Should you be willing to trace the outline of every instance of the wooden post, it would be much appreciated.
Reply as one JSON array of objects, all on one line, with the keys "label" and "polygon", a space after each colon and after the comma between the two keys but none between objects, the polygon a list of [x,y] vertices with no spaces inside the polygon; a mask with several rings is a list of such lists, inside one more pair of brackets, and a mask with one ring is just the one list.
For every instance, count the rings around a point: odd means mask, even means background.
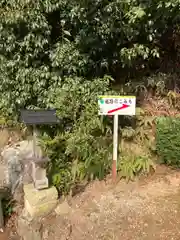
[{"label": "wooden post", "polygon": [[114,124],[113,139],[113,159],[112,172],[112,176],[114,181],[116,180],[117,172],[117,163],[118,147],[118,115],[116,115],[118,114],[114,115]]}]

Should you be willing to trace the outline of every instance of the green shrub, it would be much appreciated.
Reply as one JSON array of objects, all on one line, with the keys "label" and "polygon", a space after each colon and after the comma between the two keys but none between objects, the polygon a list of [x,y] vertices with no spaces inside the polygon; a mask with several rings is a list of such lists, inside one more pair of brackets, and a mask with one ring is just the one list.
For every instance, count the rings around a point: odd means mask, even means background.
[{"label": "green shrub", "polygon": [[134,177],[140,174],[144,174],[149,173],[151,169],[155,170],[155,165],[149,156],[136,156],[132,154],[133,155],[124,155],[120,157],[118,164],[118,170],[120,173],[121,177],[127,179],[128,181],[134,179]]},{"label": "green shrub", "polygon": [[171,166],[180,167],[180,120],[178,119],[169,118],[165,117],[162,117],[157,119],[157,123],[156,142],[156,146],[158,155],[160,156],[161,162]]},{"label": "green shrub", "polygon": [[52,134],[52,128],[50,129],[51,135],[48,133],[44,133],[41,140],[41,144],[51,160],[51,161],[48,167],[48,171],[53,184],[58,188],[60,193],[65,194],[69,192],[75,185],[83,180],[87,180],[96,178],[101,179],[109,172],[111,165],[110,157],[112,153],[112,137],[109,119],[105,117],[98,116],[98,107],[97,103],[98,95],[108,93],[108,88],[110,79],[107,77],[95,79],[92,81],[85,80],[81,78],[66,78],[61,87],[56,90],[52,95],[51,102],[48,103],[51,108],[56,108],[58,116],[61,120],[61,126],[55,128],[54,134]]}]

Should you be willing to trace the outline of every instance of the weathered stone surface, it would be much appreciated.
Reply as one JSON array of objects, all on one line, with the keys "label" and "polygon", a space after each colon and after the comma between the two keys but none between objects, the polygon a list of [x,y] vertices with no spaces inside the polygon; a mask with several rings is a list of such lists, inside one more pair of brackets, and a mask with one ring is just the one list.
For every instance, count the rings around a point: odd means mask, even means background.
[{"label": "weathered stone surface", "polygon": [[0,189],[2,189],[6,187],[8,187],[9,183],[9,179],[8,170],[6,166],[4,165],[0,165]]},{"label": "weathered stone surface", "polygon": [[[32,158],[34,153],[32,152],[34,151],[33,140],[26,140],[17,143],[11,146],[12,147],[7,146],[4,148],[1,154],[4,159],[8,162],[10,157],[14,155],[18,155],[20,161],[21,161]],[[40,158],[43,157],[43,153],[40,147],[38,145],[36,148],[36,156]]]},{"label": "weathered stone surface", "polygon": [[36,206],[32,206],[30,205],[28,200],[26,199],[24,204],[25,206],[25,210],[29,212],[28,213],[32,216],[31,217],[34,219],[38,217],[43,217],[47,215],[53,211],[57,204],[57,201],[53,201],[42,204]]},{"label": "weathered stone surface", "polygon": [[25,162],[24,165],[24,172],[22,182],[25,184],[29,184],[33,182],[32,175],[32,164],[29,162]]},{"label": "weathered stone surface", "polygon": [[72,210],[72,209],[69,205],[67,201],[66,200],[63,202],[58,204],[55,210],[55,213],[58,215],[65,215],[71,212]]},{"label": "weathered stone surface", "polygon": [[[31,172],[32,168],[31,167],[31,162],[27,160],[33,158],[33,141],[31,140],[25,140],[27,141],[22,141],[11,146],[11,147],[7,146],[4,148],[1,154],[5,167],[6,165],[9,183],[9,187],[12,191],[12,193],[14,193],[17,187],[22,184],[23,181],[27,183],[31,183],[32,181]],[[36,156],[40,157],[39,158],[43,157],[43,153],[40,147],[38,146],[36,147],[37,151]]]},{"label": "weathered stone surface", "polygon": [[42,235],[41,230],[42,226],[40,222],[38,221],[29,221],[23,213],[22,215],[18,217],[17,222],[17,232],[19,236],[20,236],[22,240],[42,240]]},{"label": "weathered stone surface", "polygon": [[34,181],[34,185],[37,190],[47,189],[49,186],[49,182],[47,177],[45,177],[45,178],[40,180],[36,180]]},{"label": "weathered stone surface", "polygon": [[36,163],[32,162],[32,176],[34,184],[36,189],[44,189],[49,187],[49,183],[47,178],[46,175],[46,169],[41,167],[42,166],[37,165]]},{"label": "weathered stone surface", "polygon": [[24,195],[25,209],[33,218],[36,217],[45,216],[45,215],[50,213],[56,207],[58,200],[58,195],[57,191],[55,187],[52,187],[48,189],[40,190],[41,191],[36,190],[32,184],[29,184],[24,186]]},{"label": "weathered stone surface", "polygon": [[22,181],[23,174],[22,176],[22,174],[23,172],[21,164],[19,161],[17,154],[16,156],[16,151],[13,149],[9,149],[9,152],[6,152],[5,156],[8,158],[4,158],[5,162],[5,166],[4,164],[5,170],[6,180],[8,183],[8,187],[11,191],[13,194],[15,191],[15,189],[17,189],[19,185]]},{"label": "weathered stone surface", "polygon": [[28,185],[24,185],[24,194],[25,198],[29,200],[31,205],[36,205],[46,203],[48,201],[53,201],[58,199],[58,193],[55,187],[50,187],[49,189],[45,189],[40,191],[36,190],[33,186],[33,184],[26,184]]},{"label": "weathered stone surface", "polygon": [[[18,153],[20,155],[27,159],[33,157],[33,151],[34,147],[33,144],[33,140],[25,140],[20,142],[19,142],[11,146],[12,149],[15,149]],[[43,155],[43,153],[40,147],[41,146],[37,146],[36,149],[37,153],[36,151],[36,156],[41,158]],[[3,154],[7,153],[10,150],[7,150],[11,148],[8,147],[6,147],[3,152]]]},{"label": "weathered stone surface", "polygon": [[43,168],[39,166],[33,162],[32,165],[33,165],[32,174],[34,179],[37,180],[41,180],[45,178],[46,178],[46,169]]},{"label": "weathered stone surface", "polygon": [[13,199],[19,204],[17,205],[21,205],[21,207],[24,203],[24,195],[23,188],[23,184],[21,184],[23,183],[19,184],[18,189],[17,187],[13,195]]}]

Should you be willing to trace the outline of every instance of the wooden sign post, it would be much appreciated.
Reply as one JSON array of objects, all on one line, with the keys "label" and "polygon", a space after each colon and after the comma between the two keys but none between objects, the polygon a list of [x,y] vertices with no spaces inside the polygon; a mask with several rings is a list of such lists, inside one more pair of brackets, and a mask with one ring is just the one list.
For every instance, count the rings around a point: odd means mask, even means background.
[{"label": "wooden sign post", "polygon": [[99,96],[98,102],[99,108],[99,115],[114,115],[114,121],[113,140],[113,155],[112,174],[113,180],[116,180],[117,171],[117,167],[118,147],[118,116],[121,115],[135,115],[136,103],[136,97],[134,96]]}]

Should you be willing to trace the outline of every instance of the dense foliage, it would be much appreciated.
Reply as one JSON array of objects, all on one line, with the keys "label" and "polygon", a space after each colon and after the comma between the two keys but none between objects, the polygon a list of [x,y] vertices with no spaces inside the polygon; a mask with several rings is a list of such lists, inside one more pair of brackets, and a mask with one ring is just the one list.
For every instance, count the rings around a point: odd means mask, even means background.
[{"label": "dense foliage", "polygon": [[[107,163],[109,152],[109,136],[107,132],[110,126],[107,120],[102,121],[97,115],[96,98],[98,94],[109,93],[114,82],[124,87],[118,88],[119,94],[132,92],[136,89],[128,79],[144,75],[148,75],[152,72],[158,70],[167,72],[174,71],[178,74],[179,62],[179,0],[166,0],[162,1],[152,0],[147,1],[129,0],[114,0],[110,1],[104,0],[71,1],[65,0],[0,0],[0,108],[3,114],[17,117],[20,108],[41,108],[56,107],[62,122],[61,126],[48,130],[48,140],[44,144],[52,159],[51,170],[55,168],[54,183],[63,189],[65,182],[73,182],[72,171],[74,164],[80,166],[85,175],[92,173],[99,177],[106,173],[109,167]],[[145,88],[141,83],[137,85],[140,92]],[[177,81],[170,81],[176,87]],[[114,78],[115,82],[108,80]],[[162,86],[162,81],[157,82]],[[81,173],[76,170],[76,175]]]},{"label": "dense foliage", "polygon": [[120,159],[118,169],[122,178],[126,178],[128,180],[134,180],[135,177],[140,174],[147,174],[152,170],[150,169],[155,170],[155,165],[152,159],[151,160],[151,156],[136,156],[133,154],[128,155],[127,157],[127,153],[125,156],[121,156]]},{"label": "dense foliage", "polygon": [[180,167],[180,120],[178,119],[168,118],[166,117],[162,117],[157,119],[157,152],[159,155],[163,163],[177,167]]},{"label": "dense foliage", "polygon": [[[63,0],[39,0],[35,1],[31,0],[2,0],[0,3],[0,81],[1,107],[12,112],[20,107],[27,107],[34,106],[45,107],[48,96],[48,91],[61,86],[64,76],[82,76],[91,79],[97,76],[103,76],[105,72],[118,79],[123,67],[132,67],[133,71],[136,70],[141,71],[157,65],[159,61],[153,61],[154,58],[161,57],[161,63],[165,61],[167,56],[171,53],[165,64],[171,64],[170,57],[174,60],[178,61],[179,53],[178,49],[179,45],[179,31],[178,27],[179,15],[179,0],[167,1],[152,0],[140,2],[136,0],[131,1],[127,0],[122,1],[114,0],[110,2],[106,0],[71,1]],[[179,66],[173,64],[172,69]],[[132,73],[131,68],[127,72]]]},{"label": "dense foliage", "polygon": [[108,91],[109,78],[105,77],[102,79],[96,79],[92,82],[81,78],[65,79],[62,87],[56,90],[52,95],[51,103],[47,106],[57,109],[57,114],[61,120],[61,126],[58,130],[56,127],[56,136],[47,134],[49,132],[44,133],[42,140],[42,144],[52,161],[49,167],[49,172],[53,177],[53,184],[58,187],[60,191],[67,192],[77,183],[85,179],[93,179],[97,177],[101,179],[108,173],[111,165],[111,160],[110,155],[112,148],[112,138],[111,129],[109,123],[110,120],[105,118],[100,118],[97,114],[97,101],[98,95]]}]

